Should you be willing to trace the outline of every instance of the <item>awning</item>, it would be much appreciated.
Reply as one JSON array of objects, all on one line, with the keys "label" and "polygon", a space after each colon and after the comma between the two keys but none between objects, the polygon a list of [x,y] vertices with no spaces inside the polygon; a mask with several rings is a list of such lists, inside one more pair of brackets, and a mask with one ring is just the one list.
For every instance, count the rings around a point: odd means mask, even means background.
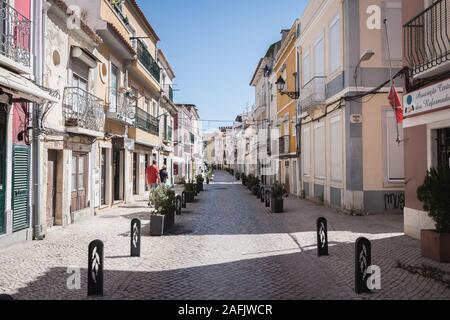
[{"label": "awning", "polygon": [[122,58],[126,60],[132,60],[136,57],[136,53],[132,46],[129,44],[127,39],[123,37],[115,26],[109,22],[101,21],[97,29],[97,32],[102,39],[109,47],[113,48],[115,53],[116,53]]},{"label": "awning", "polygon": [[99,61],[95,56],[85,49],[77,46],[72,46],[71,52],[71,56],[81,61],[85,64],[90,68],[92,69],[96,68]]},{"label": "awning", "polygon": [[12,95],[14,99],[23,99],[32,102],[40,104],[47,102],[58,102],[58,99],[50,95],[50,93],[42,89],[31,81],[6,69],[0,67],[0,87],[3,91]]},{"label": "awning", "polygon": [[172,157],[173,162],[176,163],[184,163],[186,162],[185,159],[178,157]]}]

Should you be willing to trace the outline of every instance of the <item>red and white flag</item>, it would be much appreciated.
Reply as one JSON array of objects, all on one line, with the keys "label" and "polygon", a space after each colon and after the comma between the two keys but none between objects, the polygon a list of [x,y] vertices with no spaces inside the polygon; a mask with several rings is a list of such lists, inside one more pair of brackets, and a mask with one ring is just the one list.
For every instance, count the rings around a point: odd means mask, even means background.
[{"label": "red and white flag", "polygon": [[401,100],[397,91],[395,87],[395,84],[393,84],[390,91],[389,96],[388,95],[389,102],[395,113],[397,122],[399,124],[403,123],[403,118],[404,120],[403,113],[403,108]]}]

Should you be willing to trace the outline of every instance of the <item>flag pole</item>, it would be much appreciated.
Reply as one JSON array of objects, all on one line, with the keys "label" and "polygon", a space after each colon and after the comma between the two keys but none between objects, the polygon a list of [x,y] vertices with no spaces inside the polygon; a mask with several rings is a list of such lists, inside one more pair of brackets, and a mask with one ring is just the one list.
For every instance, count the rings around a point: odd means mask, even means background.
[{"label": "flag pole", "polygon": [[[391,58],[390,45],[389,41],[388,32],[387,18],[385,18],[384,21],[386,37],[387,48],[388,52],[389,67],[390,83],[391,87],[390,90],[390,94],[391,94],[395,84],[394,82],[393,75],[392,59]],[[399,145],[402,142],[400,138],[400,135],[398,122],[396,119],[396,125],[397,137],[396,141]],[[394,114],[396,117],[397,111],[397,100],[394,96],[393,108],[394,110]]]}]

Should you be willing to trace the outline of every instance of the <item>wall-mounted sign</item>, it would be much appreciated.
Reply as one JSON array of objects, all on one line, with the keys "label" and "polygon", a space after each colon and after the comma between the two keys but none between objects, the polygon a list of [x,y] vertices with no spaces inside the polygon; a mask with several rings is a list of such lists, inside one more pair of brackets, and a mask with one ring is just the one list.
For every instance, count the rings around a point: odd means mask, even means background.
[{"label": "wall-mounted sign", "polygon": [[405,116],[408,116],[438,109],[443,107],[450,106],[450,79],[449,79],[436,84],[410,93],[404,96],[404,112]]},{"label": "wall-mounted sign", "polygon": [[350,115],[350,122],[353,124],[361,124],[362,122],[362,115],[360,114],[354,114]]}]

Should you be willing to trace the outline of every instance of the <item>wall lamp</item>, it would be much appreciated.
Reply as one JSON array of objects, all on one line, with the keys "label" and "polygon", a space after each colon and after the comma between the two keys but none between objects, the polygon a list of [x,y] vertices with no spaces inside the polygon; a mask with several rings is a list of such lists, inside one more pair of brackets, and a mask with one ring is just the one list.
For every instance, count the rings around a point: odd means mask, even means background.
[{"label": "wall lamp", "polygon": [[300,95],[300,93],[296,91],[290,92],[285,90],[287,89],[286,82],[281,75],[280,75],[276,83],[277,89],[281,95],[286,95],[290,97],[290,98],[294,100],[299,99]]},{"label": "wall lamp", "polygon": [[361,56],[359,61],[355,69],[354,75],[355,85],[357,86],[358,69],[359,69],[362,63],[363,62],[368,61],[375,55],[374,51],[370,50],[366,50]]}]

